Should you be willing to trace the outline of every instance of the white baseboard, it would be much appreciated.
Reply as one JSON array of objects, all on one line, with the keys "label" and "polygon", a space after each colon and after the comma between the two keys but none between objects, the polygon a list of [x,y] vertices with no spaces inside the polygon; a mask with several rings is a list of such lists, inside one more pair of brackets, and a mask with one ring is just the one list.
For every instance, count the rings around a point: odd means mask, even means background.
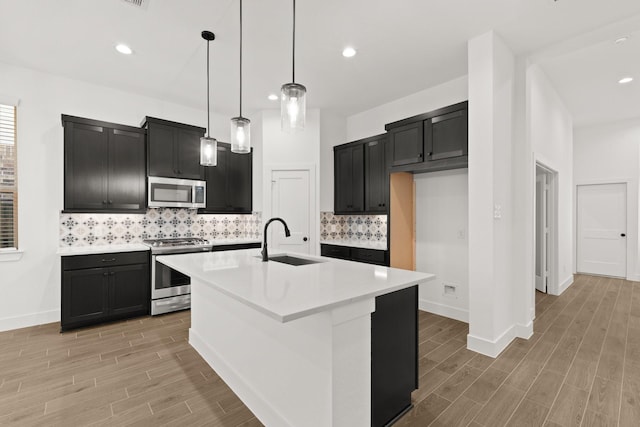
[{"label": "white baseboard", "polygon": [[214,350],[197,332],[190,328],[189,331],[189,343],[205,360],[224,381],[252,411],[263,424],[270,426],[287,426],[292,427],[292,425],[287,421],[273,408],[269,404],[266,399],[252,389],[247,381],[243,378],[241,374],[232,368],[219,353]]},{"label": "white baseboard", "polygon": [[640,274],[634,274],[627,277],[626,280],[631,281],[640,281]]},{"label": "white baseboard", "polygon": [[555,293],[549,292],[552,294],[558,296],[562,294],[569,286],[573,284],[574,278],[573,274],[572,274],[560,283],[557,289],[557,293]]},{"label": "white baseboard", "polygon": [[526,324],[517,324],[516,323],[514,333],[515,331],[515,336],[521,338],[525,339],[529,339],[533,334],[533,319]]},{"label": "white baseboard", "polygon": [[498,356],[509,344],[516,336],[516,325],[514,325],[509,328],[495,340],[489,340],[469,334],[467,336],[467,347],[468,349],[494,358]]},{"label": "white baseboard", "polygon": [[469,315],[468,310],[458,308],[443,304],[437,303],[423,299],[419,299],[419,309],[423,311],[429,312],[435,314],[453,319],[467,323],[469,323]]},{"label": "white baseboard", "polygon": [[35,313],[20,316],[4,318],[0,318],[0,332],[10,330],[33,326],[55,322],[59,322],[61,318],[61,314],[60,310],[52,310],[48,311]]}]

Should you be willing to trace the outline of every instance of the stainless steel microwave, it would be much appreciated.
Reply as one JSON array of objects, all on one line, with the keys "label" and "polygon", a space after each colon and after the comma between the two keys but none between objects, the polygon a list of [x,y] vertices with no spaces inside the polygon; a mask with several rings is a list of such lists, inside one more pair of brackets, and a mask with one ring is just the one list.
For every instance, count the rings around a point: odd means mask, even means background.
[{"label": "stainless steel microwave", "polygon": [[161,177],[148,177],[148,207],[153,208],[165,207],[188,208],[196,209],[197,208],[206,208],[206,182],[202,181]]}]

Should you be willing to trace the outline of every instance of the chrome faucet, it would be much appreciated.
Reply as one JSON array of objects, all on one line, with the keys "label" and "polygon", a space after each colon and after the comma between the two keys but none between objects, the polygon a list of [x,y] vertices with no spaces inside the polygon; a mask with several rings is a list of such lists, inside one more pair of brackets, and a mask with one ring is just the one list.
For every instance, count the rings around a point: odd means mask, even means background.
[{"label": "chrome faucet", "polygon": [[282,218],[276,217],[268,220],[264,227],[263,237],[264,236],[262,252],[261,251],[262,257],[262,261],[265,262],[269,260],[268,254],[267,243],[267,229],[270,224],[274,221],[279,221],[283,224],[285,232],[285,236],[288,237],[290,236],[290,231],[285,221]]}]

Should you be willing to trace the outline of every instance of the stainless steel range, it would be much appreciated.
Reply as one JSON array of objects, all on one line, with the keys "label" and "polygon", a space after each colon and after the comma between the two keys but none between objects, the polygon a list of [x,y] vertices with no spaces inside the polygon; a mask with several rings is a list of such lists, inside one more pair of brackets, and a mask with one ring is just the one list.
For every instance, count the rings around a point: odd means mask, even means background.
[{"label": "stainless steel range", "polygon": [[189,277],[156,261],[156,256],[211,251],[212,245],[206,240],[199,238],[174,238],[170,239],[156,239],[144,240],[143,243],[151,247],[151,316],[190,308],[190,281]]}]

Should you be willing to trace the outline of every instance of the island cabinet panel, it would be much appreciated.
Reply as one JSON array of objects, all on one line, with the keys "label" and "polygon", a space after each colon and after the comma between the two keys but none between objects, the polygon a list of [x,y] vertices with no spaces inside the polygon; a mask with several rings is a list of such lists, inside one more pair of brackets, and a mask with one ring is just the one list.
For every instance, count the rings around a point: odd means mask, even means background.
[{"label": "island cabinet panel", "polygon": [[200,180],[204,179],[204,171],[200,163],[200,138],[206,133],[204,128],[146,116],[141,127],[146,128],[148,137],[148,152],[147,159],[149,175],[154,176]]},{"label": "island cabinet panel", "polygon": [[418,286],[413,287],[376,297],[376,309],[371,315],[371,355],[372,427],[387,426],[391,421],[411,408],[411,392],[418,388],[418,349],[417,345],[418,335]]},{"label": "island cabinet panel", "polygon": [[348,144],[334,147],[334,169],[335,173],[334,182],[334,210],[336,214],[350,214],[364,211],[364,145],[360,143],[356,144]]},{"label": "island cabinet panel", "polygon": [[134,127],[63,115],[62,120],[64,128],[64,167],[65,171],[64,192],[64,212],[144,212],[146,207],[145,131]]},{"label": "island cabinet panel", "polygon": [[204,167],[207,186],[206,209],[199,209],[199,213],[225,213],[248,214],[252,212],[252,168],[253,153],[241,154],[231,152],[229,143],[218,143],[217,160],[217,166]]},{"label": "island cabinet panel", "polygon": [[145,252],[131,252],[70,256],[62,257],[62,288],[61,331],[106,321],[148,314],[150,302],[149,253]]}]

